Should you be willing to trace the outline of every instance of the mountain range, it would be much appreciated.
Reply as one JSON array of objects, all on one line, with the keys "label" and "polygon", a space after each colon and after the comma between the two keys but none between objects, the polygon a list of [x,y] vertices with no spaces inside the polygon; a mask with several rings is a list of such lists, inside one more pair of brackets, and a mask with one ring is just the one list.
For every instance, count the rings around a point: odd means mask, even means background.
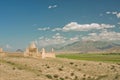
[{"label": "mountain range", "polygon": [[78,41],[65,45],[61,46],[63,45],[61,43],[60,47],[56,47],[60,45],[54,46],[52,46],[56,51],[61,52],[77,52],[82,53],[97,52],[103,52],[116,53],[120,52],[120,41],[113,41],[115,42],[111,41]]}]

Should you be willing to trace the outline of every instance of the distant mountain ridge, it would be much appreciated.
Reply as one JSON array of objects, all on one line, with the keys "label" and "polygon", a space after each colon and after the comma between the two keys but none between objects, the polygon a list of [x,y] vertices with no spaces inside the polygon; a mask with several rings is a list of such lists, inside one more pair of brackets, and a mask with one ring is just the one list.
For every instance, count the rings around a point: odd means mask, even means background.
[{"label": "distant mountain ridge", "polygon": [[105,41],[76,41],[76,42],[69,44],[66,45],[62,47],[55,49],[58,51],[65,51],[65,52],[69,51],[70,53],[70,51],[75,52],[73,51],[78,52],[104,52],[102,51],[110,52],[117,51],[115,52],[120,52],[120,43],[119,42]]}]

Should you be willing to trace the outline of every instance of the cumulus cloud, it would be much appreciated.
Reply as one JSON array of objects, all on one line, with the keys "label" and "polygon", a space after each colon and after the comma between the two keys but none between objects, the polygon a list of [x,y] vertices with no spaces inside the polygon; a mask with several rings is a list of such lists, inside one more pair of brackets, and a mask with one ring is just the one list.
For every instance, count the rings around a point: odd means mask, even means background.
[{"label": "cumulus cloud", "polygon": [[52,37],[52,38],[58,41],[59,41],[59,40],[64,42],[65,39],[67,39],[60,34],[61,33],[57,33],[53,36]]},{"label": "cumulus cloud", "polygon": [[107,32],[109,31],[105,30],[100,33],[99,34],[95,33],[91,33],[87,36],[83,37],[82,40],[88,40],[99,41],[104,40],[111,41],[120,40],[120,33],[112,31],[113,32]]},{"label": "cumulus cloud", "polygon": [[108,12],[110,11],[106,12],[106,14],[111,14],[116,15],[117,18],[120,18],[120,12],[114,11],[116,12]]},{"label": "cumulus cloud", "polygon": [[117,14],[117,12],[112,12],[112,14]]},{"label": "cumulus cloud", "polygon": [[49,5],[48,8],[49,9],[55,8],[59,6],[57,5]]},{"label": "cumulus cloud", "polygon": [[75,36],[75,37],[70,38],[70,41],[74,41],[72,42],[77,41],[79,40],[79,36]]},{"label": "cumulus cloud", "polygon": [[64,31],[86,31],[95,29],[99,30],[100,29],[104,29],[116,27],[114,26],[116,25],[104,24],[93,23],[89,24],[79,24],[76,22],[72,22],[66,25],[61,29]]},{"label": "cumulus cloud", "polygon": [[[59,33],[56,33],[56,34],[51,37],[52,38],[45,37],[43,36],[38,39],[36,43],[38,43],[36,44],[40,46],[40,47],[44,47],[50,45],[62,44],[66,42],[66,38]],[[43,45],[41,45],[41,44],[42,44]]]},{"label": "cumulus cloud", "polygon": [[111,14],[111,12],[107,11],[106,14]]},{"label": "cumulus cloud", "polygon": [[[79,36],[77,35],[73,37],[67,38],[69,37],[65,37],[59,33],[57,33],[52,36],[48,38],[49,37],[43,37],[45,36],[38,37],[40,38],[34,41],[39,47],[44,47],[52,45],[56,45],[60,44],[65,45],[79,40]],[[41,44],[42,44],[42,45],[41,46]]]},{"label": "cumulus cloud", "polygon": [[39,28],[36,30],[45,31],[50,29],[50,27],[46,27],[44,28]]},{"label": "cumulus cloud", "polygon": [[116,14],[117,18],[120,18],[120,12]]}]

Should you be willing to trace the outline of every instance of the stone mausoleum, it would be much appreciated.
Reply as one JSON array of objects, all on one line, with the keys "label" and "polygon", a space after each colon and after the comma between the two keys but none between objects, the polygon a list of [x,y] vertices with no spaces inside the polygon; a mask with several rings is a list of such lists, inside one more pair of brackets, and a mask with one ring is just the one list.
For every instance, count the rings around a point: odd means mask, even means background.
[{"label": "stone mausoleum", "polygon": [[28,57],[41,58],[43,59],[48,57],[53,58],[55,58],[56,57],[54,52],[53,47],[51,51],[52,52],[46,53],[46,52],[44,48],[43,47],[41,51],[40,52],[33,41],[29,46],[30,47],[27,47],[24,53],[24,57]]}]

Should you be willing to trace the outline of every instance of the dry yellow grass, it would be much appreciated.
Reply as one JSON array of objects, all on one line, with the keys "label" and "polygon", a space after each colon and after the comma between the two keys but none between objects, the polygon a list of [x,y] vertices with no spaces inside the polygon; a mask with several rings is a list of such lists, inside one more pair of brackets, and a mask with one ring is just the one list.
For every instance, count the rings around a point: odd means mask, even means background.
[{"label": "dry yellow grass", "polygon": [[85,61],[76,60],[66,59],[59,58],[53,59],[51,58],[43,59],[25,58],[21,56],[6,56],[8,57],[0,58],[1,62],[0,63],[0,80],[120,80],[120,64],[105,63],[101,62]]}]

